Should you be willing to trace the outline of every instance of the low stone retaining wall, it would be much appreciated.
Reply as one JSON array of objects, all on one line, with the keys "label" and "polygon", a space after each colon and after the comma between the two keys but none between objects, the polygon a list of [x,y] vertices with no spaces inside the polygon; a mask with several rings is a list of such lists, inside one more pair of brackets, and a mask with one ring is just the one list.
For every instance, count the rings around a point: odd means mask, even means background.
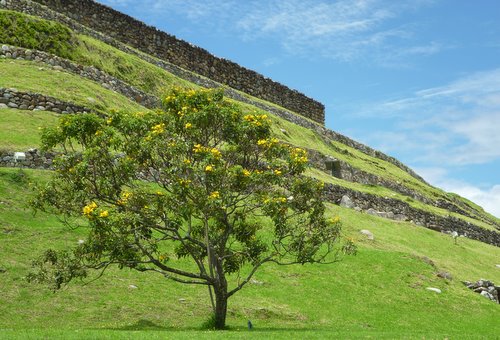
[{"label": "low stone retaining wall", "polygon": [[46,170],[53,169],[52,164],[55,154],[53,153],[46,153],[42,154],[39,150],[33,148],[23,152],[0,151],[0,167],[15,167],[22,168],[41,169]]},{"label": "low stone retaining wall", "polygon": [[90,66],[83,66],[66,59],[41,51],[28,49],[6,45],[2,45],[0,49],[0,57],[22,60],[27,60],[41,62],[56,70],[62,70],[96,82],[105,88],[113,90],[142,105],[148,108],[154,108],[159,106],[159,99],[140,90],[128,84],[121,80],[109,75],[94,67]]},{"label": "low stone retaining wall", "polygon": [[360,192],[347,188],[327,183],[325,186],[325,199],[330,202],[339,205],[346,195],[352,203],[351,208],[360,211],[364,211],[370,214],[386,218],[403,221],[407,221],[437,231],[450,233],[454,231],[469,238],[500,247],[500,233],[482,228],[471,223],[451,216],[446,217],[434,215],[428,212],[411,207],[408,203],[398,200],[386,197],[382,197]]},{"label": "low stone retaining wall", "polygon": [[15,89],[0,88],[0,108],[11,108],[25,110],[51,111],[58,113],[67,114],[80,112],[83,113],[87,113],[91,111],[91,109],[68,102],[62,101],[52,97],[36,93],[22,92]]}]

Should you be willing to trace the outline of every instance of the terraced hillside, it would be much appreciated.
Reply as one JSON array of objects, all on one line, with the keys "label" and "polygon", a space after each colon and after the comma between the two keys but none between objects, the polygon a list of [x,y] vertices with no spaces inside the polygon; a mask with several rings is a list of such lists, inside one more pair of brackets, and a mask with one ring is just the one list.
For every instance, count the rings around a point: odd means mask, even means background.
[{"label": "terraced hillside", "polygon": [[[231,301],[229,322],[233,327],[232,336],[240,336],[247,318],[251,318],[262,336],[288,337],[292,331],[300,331],[311,337],[343,336],[408,337],[464,335],[486,336],[500,333],[498,305],[466,289],[460,280],[475,280],[484,277],[498,283],[500,279],[500,220],[466,199],[431,186],[399,161],[328,129],[298,113],[227,87],[224,93],[249,112],[266,112],[272,115],[274,134],[283,142],[309,149],[310,167],[308,174],[325,182],[325,197],[331,214],[338,214],[344,222],[346,232],[359,242],[359,255],[332,266],[307,266],[300,268],[267,267],[246,292]],[[51,21],[4,8],[23,9],[20,2],[0,2],[0,149],[0,274],[1,304],[7,309],[0,315],[0,329],[6,329],[7,336],[66,336],[76,329],[84,329],[80,336],[118,337],[128,330],[145,331],[137,334],[146,337],[163,336],[149,331],[157,329],[175,332],[175,337],[212,336],[196,330],[209,313],[204,291],[129,272],[112,271],[100,281],[87,285],[75,285],[55,295],[27,283],[23,279],[33,255],[52,244],[58,247],[74,243],[85,235],[85,230],[65,230],[54,216],[32,215],[25,207],[30,182],[45,180],[50,174],[52,155],[39,152],[39,127],[54,125],[60,115],[93,112],[103,115],[115,109],[133,112],[153,110],[164,92],[172,86],[191,87],[220,87],[219,83],[137,50],[80,24],[67,25],[72,20],[43,6],[43,16],[57,20]],[[371,241],[358,231],[368,228],[376,237]],[[448,233],[454,231],[461,235],[456,244]],[[429,291],[427,287],[438,287],[443,293],[439,294]]]}]

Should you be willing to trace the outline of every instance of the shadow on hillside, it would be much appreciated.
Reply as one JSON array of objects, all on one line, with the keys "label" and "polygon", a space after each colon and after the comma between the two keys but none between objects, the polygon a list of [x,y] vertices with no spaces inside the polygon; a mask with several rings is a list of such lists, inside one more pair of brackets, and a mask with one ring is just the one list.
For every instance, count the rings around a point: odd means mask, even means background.
[{"label": "shadow on hillside", "polygon": [[[197,327],[181,327],[161,326],[149,320],[143,319],[139,319],[136,323],[126,326],[113,328],[109,328],[110,330],[123,331],[204,331],[204,329]],[[226,330],[230,331],[245,332],[279,332],[287,331],[300,332],[308,332],[313,331],[317,332],[319,330],[316,328],[311,328],[307,327],[301,328],[294,328],[266,327],[256,327],[250,331],[245,327],[231,326]],[[221,331],[221,335],[225,332]]]}]

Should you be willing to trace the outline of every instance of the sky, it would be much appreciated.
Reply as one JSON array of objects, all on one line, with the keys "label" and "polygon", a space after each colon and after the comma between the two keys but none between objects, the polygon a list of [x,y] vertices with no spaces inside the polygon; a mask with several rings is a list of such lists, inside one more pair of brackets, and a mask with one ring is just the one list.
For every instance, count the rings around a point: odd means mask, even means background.
[{"label": "sky", "polygon": [[226,58],[297,90],[323,103],[326,108],[326,127],[393,156],[412,168],[431,184],[472,200],[500,218],[500,1],[496,0],[174,0],[97,0],[100,2],[202,48],[219,57]]}]

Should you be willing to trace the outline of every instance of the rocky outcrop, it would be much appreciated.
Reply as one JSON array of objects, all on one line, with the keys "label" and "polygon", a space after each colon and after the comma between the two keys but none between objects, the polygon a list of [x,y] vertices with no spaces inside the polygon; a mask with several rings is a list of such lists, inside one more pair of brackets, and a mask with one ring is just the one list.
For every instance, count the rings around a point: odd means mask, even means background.
[{"label": "rocky outcrop", "polygon": [[493,282],[485,279],[481,279],[475,282],[464,281],[463,283],[470,289],[477,293],[478,293],[492,301],[500,304],[500,286],[496,286]]}]

